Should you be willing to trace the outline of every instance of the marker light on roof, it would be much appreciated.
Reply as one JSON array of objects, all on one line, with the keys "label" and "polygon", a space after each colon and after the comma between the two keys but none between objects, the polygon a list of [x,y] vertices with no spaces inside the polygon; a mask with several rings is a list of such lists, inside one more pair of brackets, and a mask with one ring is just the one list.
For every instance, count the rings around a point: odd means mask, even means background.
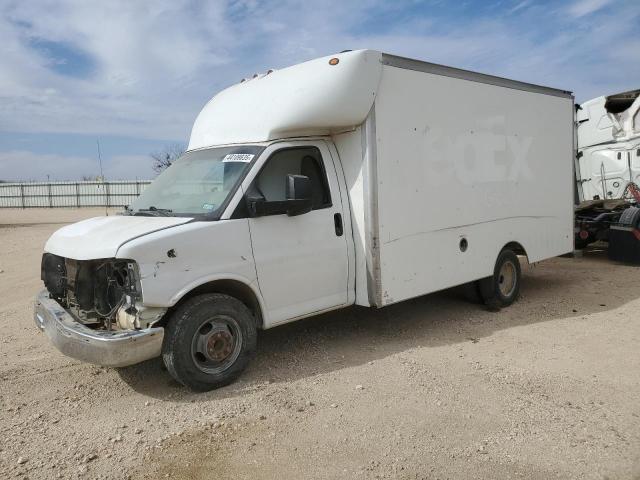
[{"label": "marker light on roof", "polygon": [[339,59],[335,57],[329,60],[329,64],[333,66],[337,65],[339,63]]}]

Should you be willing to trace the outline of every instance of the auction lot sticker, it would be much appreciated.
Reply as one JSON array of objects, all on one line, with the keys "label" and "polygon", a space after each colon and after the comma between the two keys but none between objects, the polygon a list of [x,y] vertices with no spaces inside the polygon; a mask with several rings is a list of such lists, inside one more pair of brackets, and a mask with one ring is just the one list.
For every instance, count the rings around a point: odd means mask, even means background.
[{"label": "auction lot sticker", "polygon": [[247,163],[251,161],[255,155],[253,154],[228,154],[223,158],[222,162],[238,162]]}]

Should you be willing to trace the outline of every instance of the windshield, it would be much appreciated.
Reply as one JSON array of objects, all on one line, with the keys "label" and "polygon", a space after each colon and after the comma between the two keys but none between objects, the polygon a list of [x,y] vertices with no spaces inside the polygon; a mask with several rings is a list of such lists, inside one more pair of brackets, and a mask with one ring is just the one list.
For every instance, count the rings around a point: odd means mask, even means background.
[{"label": "windshield", "polygon": [[217,212],[225,203],[247,171],[251,162],[265,147],[249,145],[243,146],[224,147],[188,152],[181,157],[155,179],[131,205],[129,211],[132,215],[176,216],[218,214],[223,212]]}]

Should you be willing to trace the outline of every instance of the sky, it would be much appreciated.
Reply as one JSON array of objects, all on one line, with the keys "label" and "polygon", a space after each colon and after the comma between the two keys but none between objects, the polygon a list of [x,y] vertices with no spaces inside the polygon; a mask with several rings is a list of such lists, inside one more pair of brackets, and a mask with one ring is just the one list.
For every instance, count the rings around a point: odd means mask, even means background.
[{"label": "sky", "polygon": [[200,1],[176,0],[132,1],[39,0],[23,1],[0,0],[0,180],[72,180],[99,174],[96,142],[99,138],[106,179],[153,178],[150,154],[174,143],[188,143],[191,125],[203,105],[217,92],[254,73],[287,66],[347,49],[365,48],[573,91],[577,102],[640,87],[640,0],[573,0],[563,1],[509,0],[360,0],[293,1],[258,0]]}]

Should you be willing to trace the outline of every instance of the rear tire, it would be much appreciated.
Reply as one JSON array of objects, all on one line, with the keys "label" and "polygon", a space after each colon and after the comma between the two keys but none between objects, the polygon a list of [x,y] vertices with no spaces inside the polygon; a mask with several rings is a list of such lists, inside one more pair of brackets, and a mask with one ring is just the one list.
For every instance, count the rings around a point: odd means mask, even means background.
[{"label": "rear tire", "polygon": [[521,272],[520,263],[516,254],[512,250],[505,249],[499,255],[494,268],[494,272],[493,276],[487,277],[478,281],[480,294],[485,304],[491,309],[497,310],[510,305],[518,298],[519,294],[521,278]]},{"label": "rear tire", "polygon": [[162,349],[163,361],[172,377],[177,381],[195,391],[205,391],[224,386],[234,381],[244,370],[255,352],[257,333],[255,318],[247,307],[240,301],[230,296],[222,294],[205,294],[188,299],[174,312],[167,324]]},{"label": "rear tire", "polygon": [[640,208],[631,206],[624,210],[621,215],[618,223],[624,226],[629,226],[633,228],[640,227]]}]

